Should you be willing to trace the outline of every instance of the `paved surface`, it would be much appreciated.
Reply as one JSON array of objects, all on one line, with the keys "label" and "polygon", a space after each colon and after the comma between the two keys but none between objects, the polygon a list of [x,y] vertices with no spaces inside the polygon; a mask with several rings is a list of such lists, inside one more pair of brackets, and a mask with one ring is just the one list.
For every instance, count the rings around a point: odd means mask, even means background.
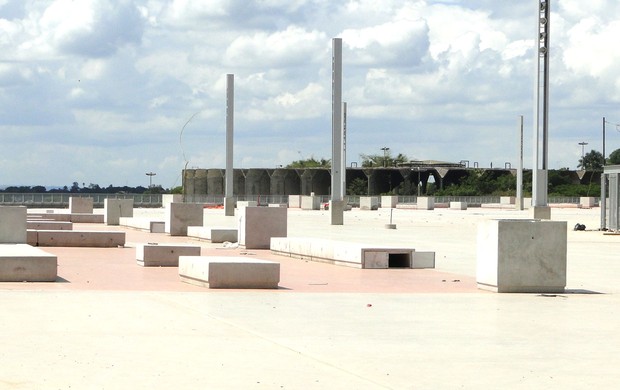
[{"label": "paved surface", "polygon": [[[345,212],[345,226],[329,226],[329,213],[289,210],[289,235],[412,246],[437,252],[437,270],[359,270],[274,256],[264,251],[224,249],[221,245],[122,228],[129,235],[127,248],[43,248],[59,256],[59,281],[55,283],[0,283],[0,389],[384,389],[484,389],[511,388],[582,389],[586,387],[613,389],[620,387],[620,258],[620,236],[609,236],[597,231],[568,232],[568,293],[556,295],[488,293],[475,289],[476,225],[485,218],[528,218],[528,211],[490,209],[438,210],[394,210],[392,218],[397,230],[383,229],[390,217],[389,210]],[[281,289],[269,291],[247,290],[209,290],[179,282],[176,268],[146,268],[136,265],[134,244],[140,242],[199,242],[204,253],[274,258],[282,263]],[[569,228],[579,222],[591,229],[599,226],[599,210],[553,209],[552,219],[567,220]],[[206,224],[234,226],[235,219],[223,217],[221,209],[206,211]],[[136,210],[136,216],[157,219],[159,210]],[[79,228],[111,229],[101,225],[83,225]]]}]

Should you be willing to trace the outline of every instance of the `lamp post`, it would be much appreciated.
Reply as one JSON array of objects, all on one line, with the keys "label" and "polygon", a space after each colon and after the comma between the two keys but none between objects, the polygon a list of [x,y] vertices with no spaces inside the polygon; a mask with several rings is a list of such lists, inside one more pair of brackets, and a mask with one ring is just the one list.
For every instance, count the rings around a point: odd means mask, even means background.
[{"label": "lamp post", "polygon": [[387,152],[388,152],[390,148],[388,147],[382,147],[381,149],[384,153],[383,167],[387,167]]},{"label": "lamp post", "polygon": [[587,144],[589,143],[581,141],[583,142],[579,142],[578,145],[581,145],[582,149],[582,166],[583,164],[583,160],[585,155],[584,153],[585,149],[584,149],[586,145],[589,145]]},{"label": "lamp post", "polygon": [[157,174],[153,172],[149,172],[145,174],[148,176],[149,176],[149,188],[153,187],[152,186],[152,177],[156,175]]}]

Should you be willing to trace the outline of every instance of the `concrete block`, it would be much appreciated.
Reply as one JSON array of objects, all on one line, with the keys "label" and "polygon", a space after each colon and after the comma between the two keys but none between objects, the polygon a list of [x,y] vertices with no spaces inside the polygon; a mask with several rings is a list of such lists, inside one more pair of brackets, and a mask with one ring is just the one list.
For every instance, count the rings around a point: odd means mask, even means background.
[{"label": "concrete block", "polygon": [[237,208],[240,209],[246,207],[256,207],[258,206],[258,202],[256,201],[237,201]]},{"label": "concrete block", "polygon": [[320,208],[320,197],[316,196],[302,196],[301,199],[301,209],[304,210],[319,210]]},{"label": "concrete block", "polygon": [[150,266],[166,266],[175,267],[179,265],[179,256],[200,256],[201,252],[201,247],[196,245],[176,244],[150,244],[140,244],[136,246],[136,258],[138,265],[149,267]]},{"label": "concrete block", "polygon": [[115,247],[124,246],[125,242],[125,232],[117,231],[98,231],[54,230],[31,230],[28,232],[37,232],[28,235],[28,244],[35,246],[62,247]]},{"label": "concrete block", "polygon": [[516,200],[516,198],[511,196],[501,196],[500,199],[500,204],[505,205],[514,205]]},{"label": "concrete block", "polygon": [[69,219],[71,222],[78,223],[104,223],[104,215],[102,214],[75,213],[74,213],[70,214],[69,215]]},{"label": "concrete block", "polygon": [[0,244],[0,282],[54,282],[57,277],[57,257],[42,250],[25,244]]},{"label": "concrete block", "polygon": [[239,210],[239,224],[238,241],[241,246],[250,249],[269,249],[271,237],[287,237],[287,224],[288,210],[284,208],[246,207]]},{"label": "concrete block", "polygon": [[0,243],[15,244],[25,244],[27,239],[27,208],[24,206],[0,206]]},{"label": "concrete block", "polygon": [[435,252],[431,252],[415,251],[413,253],[413,257],[411,265],[411,268],[418,269],[431,268],[435,269]]},{"label": "concrete block", "polygon": [[277,289],[280,278],[280,263],[254,258],[245,257],[181,256],[179,260],[179,276],[182,281],[201,286],[207,286],[211,288],[234,288],[243,289],[247,288],[258,289]]},{"label": "concrete block", "polygon": [[150,233],[165,233],[165,222],[163,221],[150,221],[149,224],[149,229]]},{"label": "concrete block", "polygon": [[93,198],[87,197],[69,197],[69,213],[84,213],[93,214]]},{"label": "concrete block", "polygon": [[270,203],[269,202],[268,207],[279,207],[286,208],[289,206],[285,203]]},{"label": "concrete block", "polygon": [[344,212],[346,205],[344,200],[330,200],[328,208],[330,212],[330,221],[331,225],[344,225]]},{"label": "concrete block", "polygon": [[450,202],[450,209],[457,210],[467,210],[467,202]]},{"label": "concrete block", "polygon": [[214,227],[205,227],[189,226],[187,235],[190,237],[194,237],[209,240],[213,243],[234,242],[238,241],[238,228]]},{"label": "concrete block", "polygon": [[170,204],[175,203],[183,203],[183,195],[181,194],[163,194],[162,197],[162,207],[164,208],[168,208]]},{"label": "concrete block", "polygon": [[165,218],[165,232],[173,236],[187,236],[187,226],[203,226],[203,208],[202,204],[186,203],[171,203],[165,210],[166,217]]},{"label": "concrete block", "polygon": [[57,221],[47,221],[39,220],[33,221],[29,220],[31,221],[27,221],[27,229],[40,230],[73,230],[73,222]]},{"label": "concrete block", "polygon": [[548,206],[533,206],[531,207],[532,217],[533,219],[548,220],[552,219],[551,218],[551,208]]},{"label": "concrete block", "polygon": [[301,200],[302,196],[300,195],[289,195],[288,198],[288,207],[291,208],[301,208]]},{"label": "concrete block", "polygon": [[104,222],[108,225],[119,225],[120,219],[122,217],[133,217],[133,199],[104,199]]},{"label": "concrete block", "polygon": [[233,197],[225,197],[224,200],[224,208],[225,216],[234,216],[235,212],[235,198]]},{"label": "concrete block", "polygon": [[566,281],[567,257],[567,223],[563,221],[517,220],[492,220],[484,222],[479,225],[477,242],[478,249],[477,260],[477,282],[479,288],[502,293],[559,293],[564,292]]},{"label": "concrete block", "polygon": [[434,197],[417,197],[417,203],[416,205],[417,209],[426,210],[434,210]]},{"label": "concrete block", "polygon": [[595,207],[596,203],[595,198],[593,197],[580,197],[580,206],[583,208],[590,208]]},{"label": "concrete block", "polygon": [[398,196],[381,196],[381,208],[396,208],[396,206],[398,202]]},{"label": "concrete block", "polygon": [[377,197],[360,197],[360,210],[378,210],[379,206],[379,198]]}]

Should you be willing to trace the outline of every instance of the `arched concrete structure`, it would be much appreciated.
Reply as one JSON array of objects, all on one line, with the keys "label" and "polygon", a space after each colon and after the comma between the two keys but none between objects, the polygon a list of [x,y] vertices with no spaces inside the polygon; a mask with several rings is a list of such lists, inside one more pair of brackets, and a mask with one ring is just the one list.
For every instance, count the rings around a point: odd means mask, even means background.
[{"label": "arched concrete structure", "polygon": [[203,169],[196,169],[194,175],[194,193],[201,194],[206,194],[207,192],[207,178],[208,174],[207,170]]},{"label": "arched concrete structure", "polygon": [[[207,195],[224,195],[224,169],[207,169]],[[193,194],[198,194],[197,192]]]},{"label": "arched concrete structure", "polygon": [[331,180],[330,170],[323,168],[309,168],[304,170],[301,176],[301,195],[310,195],[312,192],[316,195],[329,195]]},{"label": "arched concrete structure", "polygon": [[245,178],[245,195],[270,195],[270,178],[268,173],[266,169],[246,169],[248,170],[243,170]]},{"label": "arched concrete structure", "polygon": [[276,194],[280,195],[284,195],[299,194],[301,189],[301,183],[299,175],[294,170],[286,169],[276,169],[271,173],[270,193],[274,195]]}]

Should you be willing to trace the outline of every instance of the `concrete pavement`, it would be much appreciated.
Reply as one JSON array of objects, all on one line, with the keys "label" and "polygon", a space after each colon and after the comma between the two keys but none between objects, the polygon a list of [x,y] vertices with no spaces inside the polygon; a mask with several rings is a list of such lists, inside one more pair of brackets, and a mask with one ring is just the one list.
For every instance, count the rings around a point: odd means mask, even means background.
[{"label": "concrete pavement", "polygon": [[[389,210],[345,212],[345,226],[330,226],[328,212],[289,210],[289,235],[404,245],[437,252],[437,270],[361,270],[282,258],[281,291],[231,291],[203,289],[178,282],[171,268],[147,269],[136,265],[131,248],[94,249],[44,248],[59,251],[59,276],[65,280],[53,284],[12,283],[0,284],[0,343],[1,347],[0,388],[13,389],[204,389],[497,389],[581,389],[588,386],[609,389],[620,387],[620,297],[619,236],[605,236],[599,231],[568,232],[568,282],[566,294],[496,294],[475,290],[476,224],[485,218],[528,218],[528,211],[488,209],[440,210],[394,210],[395,231],[382,228],[389,218]],[[598,209],[552,209],[552,218],[568,221],[569,228],[579,221],[591,229],[598,226]],[[127,232],[129,241],[181,241],[189,239],[149,234],[119,227]],[[218,210],[206,210],[205,218],[218,225],[235,222]],[[200,242],[204,253],[228,251],[219,246]],[[265,252],[251,251],[250,256],[271,256]]]}]

